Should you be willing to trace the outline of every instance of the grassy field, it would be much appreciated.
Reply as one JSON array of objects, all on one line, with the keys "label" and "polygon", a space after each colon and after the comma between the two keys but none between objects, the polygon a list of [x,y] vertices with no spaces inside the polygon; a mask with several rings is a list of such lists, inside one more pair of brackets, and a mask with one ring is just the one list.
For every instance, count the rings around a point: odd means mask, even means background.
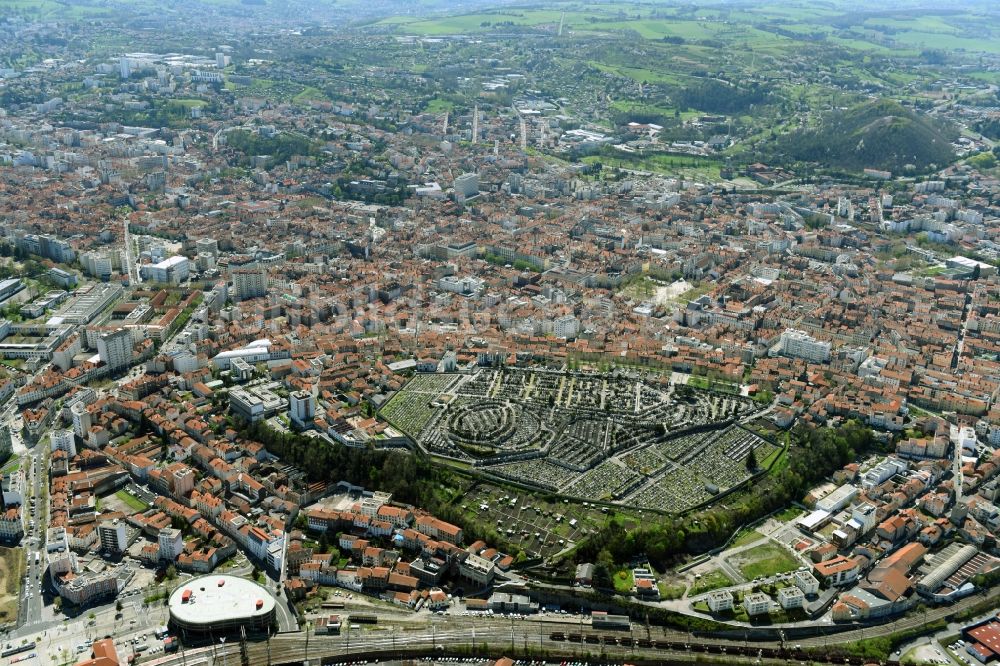
[{"label": "grassy field", "polygon": [[12,548],[0,547],[0,593],[0,624],[16,620],[20,595],[21,581],[24,575],[24,556],[21,548]]},{"label": "grassy field", "polygon": [[6,461],[2,468],[0,468],[0,474],[4,474],[16,471],[20,465],[20,458],[17,454],[12,454],[10,458]]},{"label": "grassy field", "polygon": [[739,561],[739,570],[749,581],[759,577],[764,577],[795,570],[800,566],[799,562],[779,545],[770,543],[756,547],[731,558]]},{"label": "grassy field", "polygon": [[426,107],[426,111],[429,113],[441,113],[453,111],[454,104],[447,100],[435,97],[429,101]]},{"label": "grassy field", "polygon": [[734,583],[730,577],[720,570],[714,570],[706,574],[696,581],[689,591],[689,596],[696,596],[720,588],[729,586]]},{"label": "grassy field", "polygon": [[656,70],[649,68],[635,67],[607,64],[596,61],[588,61],[588,65],[607,73],[632,79],[638,82],[647,83],[663,83],[675,85],[682,85],[687,77],[675,72]]},{"label": "grassy field", "polygon": [[763,538],[763,535],[759,532],[755,530],[743,530],[732,543],[730,547],[734,548],[748,544]]},{"label": "grassy field", "polygon": [[792,506],[775,515],[775,519],[783,522],[787,522],[799,517],[805,512],[797,507]]},{"label": "grassy field", "polygon": [[138,511],[145,511],[149,506],[140,499],[122,489],[116,492],[115,496],[133,510]]},{"label": "grassy field", "polygon": [[661,583],[658,584],[661,600],[669,600],[680,599],[683,595],[687,588],[687,586],[683,584],[673,584]]}]

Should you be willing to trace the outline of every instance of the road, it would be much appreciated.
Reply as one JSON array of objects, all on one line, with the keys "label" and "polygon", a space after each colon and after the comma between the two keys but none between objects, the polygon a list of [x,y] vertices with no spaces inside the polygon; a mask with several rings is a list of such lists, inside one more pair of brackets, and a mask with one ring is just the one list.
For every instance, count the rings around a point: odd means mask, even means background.
[{"label": "road", "polygon": [[953,370],[958,368],[959,361],[964,350],[964,342],[969,323],[968,319],[972,308],[972,295],[967,293],[965,296],[961,320],[961,328],[957,337],[956,344],[953,352],[953,356],[951,366]]},{"label": "road", "polygon": [[22,540],[26,559],[25,576],[21,583],[21,601],[18,607],[18,624],[33,624],[43,620],[43,607],[42,586],[46,567],[45,550],[46,527],[48,523],[47,502],[42,501],[42,486],[47,476],[47,455],[36,446],[24,454],[21,464],[26,473],[23,511],[25,524],[25,535]]},{"label": "road", "polygon": [[141,277],[136,263],[136,259],[133,252],[132,242],[129,229],[129,220],[127,216],[123,219],[124,245],[126,260],[127,271],[130,285],[136,286],[141,283]]},{"label": "road", "polygon": [[[161,605],[145,606],[139,596],[132,600],[124,602],[120,620],[115,618],[117,614],[113,606],[81,616],[70,623],[59,624],[44,631],[38,644],[37,651],[53,658],[64,659],[69,655],[78,660],[85,650],[80,650],[79,646],[88,645],[91,641],[111,636],[115,641],[120,658],[140,645],[146,645],[148,650],[163,644],[151,635],[154,629],[167,623],[168,609]],[[139,643],[132,644],[132,639],[138,639]]]}]

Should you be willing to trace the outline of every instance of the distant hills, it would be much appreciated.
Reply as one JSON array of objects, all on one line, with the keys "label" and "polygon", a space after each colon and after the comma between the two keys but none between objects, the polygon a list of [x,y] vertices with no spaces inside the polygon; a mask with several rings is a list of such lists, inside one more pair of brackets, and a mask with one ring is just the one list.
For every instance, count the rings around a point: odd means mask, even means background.
[{"label": "distant hills", "polygon": [[877,100],[860,104],[846,110],[833,112],[825,116],[818,127],[795,131],[778,138],[772,146],[777,162],[782,156],[786,160],[817,163],[825,167],[856,171],[866,168],[874,168],[902,173],[907,165],[913,165],[917,172],[927,171],[934,165],[940,167],[952,161],[955,156],[950,143],[956,131],[930,118],[919,116],[892,100]]}]

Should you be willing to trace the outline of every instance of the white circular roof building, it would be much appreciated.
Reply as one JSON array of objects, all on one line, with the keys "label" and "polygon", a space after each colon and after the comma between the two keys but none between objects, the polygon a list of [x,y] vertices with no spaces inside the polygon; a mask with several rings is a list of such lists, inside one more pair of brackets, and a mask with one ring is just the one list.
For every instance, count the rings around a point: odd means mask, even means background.
[{"label": "white circular roof building", "polygon": [[192,579],[174,590],[169,599],[170,622],[180,631],[202,633],[209,632],[222,633],[243,628],[250,632],[270,630],[275,618],[276,599],[262,586],[250,580],[235,576],[222,574],[204,576]]}]

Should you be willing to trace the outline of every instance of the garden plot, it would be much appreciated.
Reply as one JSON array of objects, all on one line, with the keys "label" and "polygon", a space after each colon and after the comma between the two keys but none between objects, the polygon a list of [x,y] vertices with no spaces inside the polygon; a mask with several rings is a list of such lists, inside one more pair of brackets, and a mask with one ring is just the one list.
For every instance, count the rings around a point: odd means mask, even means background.
[{"label": "garden plot", "polygon": [[496,531],[507,543],[519,547],[529,555],[538,554],[544,557],[549,557],[573,544],[584,537],[603,522],[603,514],[574,504],[568,505],[547,501],[530,495],[508,494],[495,487],[483,485],[471,492],[461,508],[469,521],[478,523],[481,527]]}]

